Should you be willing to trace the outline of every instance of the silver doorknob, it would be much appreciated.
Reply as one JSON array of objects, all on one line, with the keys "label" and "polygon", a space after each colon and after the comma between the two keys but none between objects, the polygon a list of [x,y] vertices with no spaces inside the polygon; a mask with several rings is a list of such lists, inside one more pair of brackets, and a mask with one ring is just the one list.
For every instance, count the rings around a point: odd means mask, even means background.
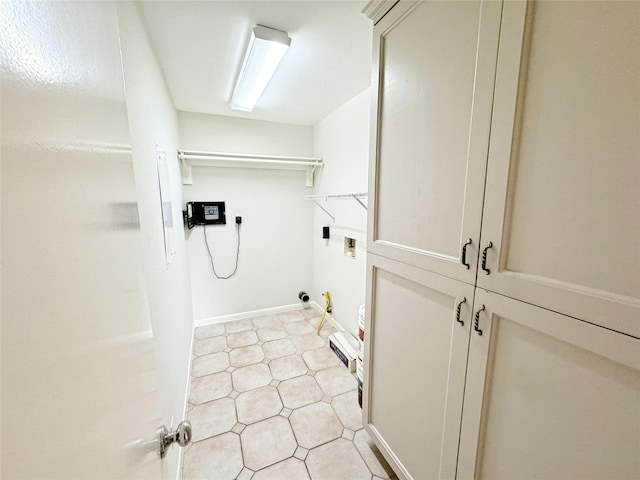
[{"label": "silver doorknob", "polygon": [[184,447],[190,443],[192,436],[192,427],[189,421],[184,420],[178,425],[175,431],[171,432],[164,425],[160,427],[157,432],[158,438],[158,452],[161,458],[164,458],[167,449],[172,443],[177,442],[179,446]]}]

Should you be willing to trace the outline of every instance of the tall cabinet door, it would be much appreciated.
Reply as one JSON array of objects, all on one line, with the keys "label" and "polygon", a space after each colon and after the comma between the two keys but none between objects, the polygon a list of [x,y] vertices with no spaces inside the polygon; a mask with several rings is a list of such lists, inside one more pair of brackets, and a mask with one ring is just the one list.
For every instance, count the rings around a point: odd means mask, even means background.
[{"label": "tall cabinet door", "polygon": [[477,289],[474,310],[479,311],[477,325],[482,334],[473,330],[471,335],[460,444],[458,479],[514,480],[519,479],[638,479],[640,473],[640,340],[585,322],[505,297]]},{"label": "tall cabinet door", "polygon": [[473,284],[475,280],[496,59],[501,9],[501,2],[460,1],[452,2],[431,1],[409,2],[401,1],[377,24],[374,31],[373,86],[372,124],[370,174],[370,194],[374,207],[369,209],[369,251]]},{"label": "tall cabinet door", "polygon": [[401,479],[453,479],[455,475],[471,316],[474,289],[470,285],[370,253],[368,257],[368,290],[366,327],[363,420],[366,429]]},{"label": "tall cabinet door", "polygon": [[505,2],[503,14],[496,79],[496,93],[489,155],[481,248],[486,254],[485,273],[479,272],[478,283],[481,287],[636,336],[640,337],[640,95],[640,2],[542,2]]}]

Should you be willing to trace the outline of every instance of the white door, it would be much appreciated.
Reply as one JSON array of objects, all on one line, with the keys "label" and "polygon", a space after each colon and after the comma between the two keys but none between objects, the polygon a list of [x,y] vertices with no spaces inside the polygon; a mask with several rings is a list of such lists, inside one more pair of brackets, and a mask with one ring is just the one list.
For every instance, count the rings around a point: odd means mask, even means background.
[{"label": "white door", "polygon": [[0,40],[2,73],[2,284],[2,478],[87,478],[162,478],[162,465],[156,453],[143,454],[141,449],[130,444],[141,438],[151,438],[161,421],[151,329],[138,265],[139,229],[115,6],[108,2],[3,2]]},{"label": "white door", "polygon": [[640,479],[640,340],[585,322],[503,296],[476,289],[474,312],[479,312],[477,326],[482,333],[472,331],[470,344],[461,433],[458,472],[458,479],[514,480],[519,479]]},{"label": "white door", "polygon": [[640,54],[640,2],[505,2],[496,79],[496,93],[489,155],[481,248],[486,250],[486,274],[479,269],[477,282],[481,287],[636,336],[640,337]]},{"label": "white door", "polygon": [[422,2],[400,2],[374,27],[373,92],[372,120],[370,174],[370,197],[373,201],[369,210],[369,251],[473,284],[475,280],[496,59],[502,2],[460,1],[451,2],[426,1]]},{"label": "white door", "polygon": [[370,253],[369,259],[366,327],[363,424],[401,479],[453,479],[455,475],[471,314],[474,288],[470,285]]}]

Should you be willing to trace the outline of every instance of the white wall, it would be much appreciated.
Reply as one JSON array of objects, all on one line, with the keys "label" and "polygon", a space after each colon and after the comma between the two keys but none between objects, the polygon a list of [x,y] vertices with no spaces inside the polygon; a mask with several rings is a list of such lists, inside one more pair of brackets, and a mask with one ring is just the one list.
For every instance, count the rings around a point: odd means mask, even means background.
[{"label": "white wall", "polygon": [[[181,214],[182,196],[181,180],[176,154],[178,143],[177,114],[147,36],[143,18],[137,4],[117,2],[125,78],[126,97],[132,144],[141,229],[143,238],[143,262],[149,300],[158,369],[160,373],[159,383],[162,402],[163,420],[168,427],[173,416],[174,426],[183,419],[189,366],[193,323],[188,259]],[[173,244],[176,254],[169,269],[166,263],[156,156],[156,143],[167,153],[173,211]],[[165,478],[176,478],[179,466],[179,449],[174,447],[168,450]]]},{"label": "white wall", "polygon": [[[366,275],[366,211],[354,200],[330,200],[321,203],[335,218],[335,222],[314,204],[313,221],[313,283],[312,298],[324,307],[322,292],[330,291],[333,307],[332,316],[344,328],[356,336],[358,329],[358,308],[364,302]],[[316,179],[315,194],[337,194],[367,192],[368,182],[370,89],[366,89],[337,110],[326,117],[314,127],[314,156],[322,157],[325,164]],[[356,239],[356,258],[344,256],[344,236]],[[330,240],[322,240],[322,226],[330,225]]]},{"label": "white wall", "polygon": [[[236,255],[236,233],[235,216],[242,216],[240,256],[236,275],[228,280],[218,280],[213,275],[203,236],[203,227],[199,226],[190,231],[188,241],[194,313],[196,321],[227,315],[297,303],[297,295],[300,290],[311,291],[312,253],[311,239],[312,205],[302,197],[312,189],[305,187],[305,172],[246,168],[193,167],[193,185],[184,185],[185,201],[226,201],[227,225],[207,226],[207,236],[218,274],[224,277],[233,271]],[[182,149],[295,156],[312,156],[312,131],[310,127],[183,112],[178,113]]]}]

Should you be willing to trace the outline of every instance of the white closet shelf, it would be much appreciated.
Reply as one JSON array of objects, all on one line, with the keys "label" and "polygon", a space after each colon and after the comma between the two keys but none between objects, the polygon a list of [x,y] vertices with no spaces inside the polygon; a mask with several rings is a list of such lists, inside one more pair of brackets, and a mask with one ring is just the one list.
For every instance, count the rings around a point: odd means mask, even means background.
[{"label": "white closet shelf", "polygon": [[184,150],[178,150],[178,158],[180,161],[183,179],[183,184],[193,184],[191,166],[231,167],[250,168],[261,168],[306,171],[306,187],[313,187],[314,175],[316,168],[323,166],[323,160],[319,158],[250,154],[215,152]]},{"label": "white closet shelf", "polygon": [[305,195],[304,198],[306,200],[311,200],[330,217],[335,221],[335,217],[317,201],[322,200],[326,201],[330,199],[353,199],[357,201],[366,211],[368,207],[360,200],[368,197],[368,193],[356,193],[334,194],[329,194],[323,195],[319,194],[311,195]]}]

